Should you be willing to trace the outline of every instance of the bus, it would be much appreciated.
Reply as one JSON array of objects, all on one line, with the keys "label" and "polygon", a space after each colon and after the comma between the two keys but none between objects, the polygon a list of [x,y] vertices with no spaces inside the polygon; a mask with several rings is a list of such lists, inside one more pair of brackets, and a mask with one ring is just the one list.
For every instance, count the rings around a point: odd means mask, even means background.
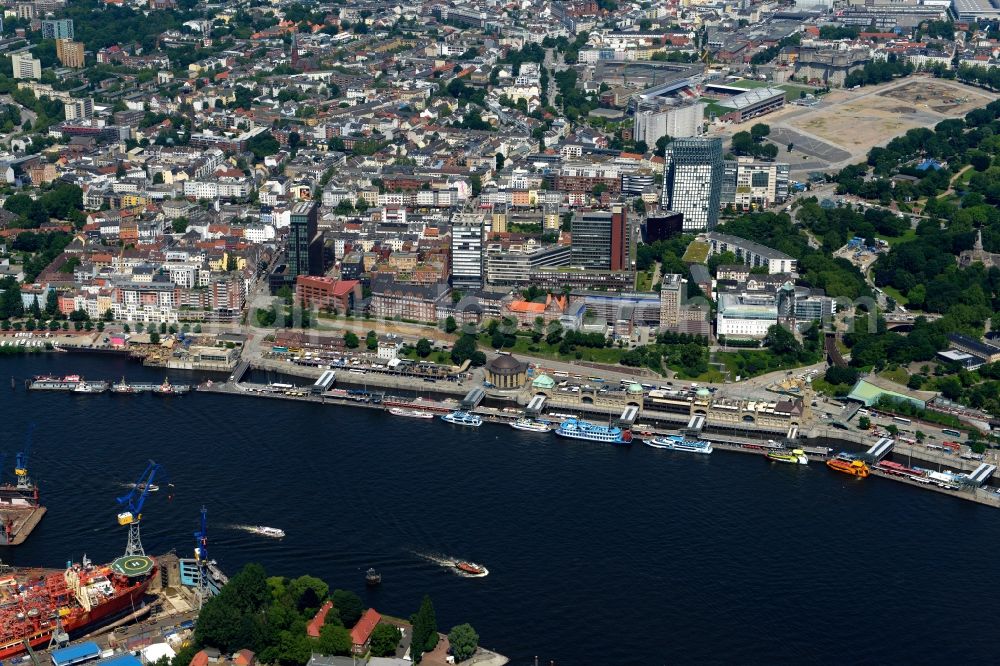
[{"label": "bus", "polygon": [[951,429],[946,429],[942,428],[942,434],[954,437],[961,437],[961,432]]},{"label": "bus", "polygon": [[893,416],[892,420],[899,423],[910,425],[913,422],[909,419],[897,416]]}]

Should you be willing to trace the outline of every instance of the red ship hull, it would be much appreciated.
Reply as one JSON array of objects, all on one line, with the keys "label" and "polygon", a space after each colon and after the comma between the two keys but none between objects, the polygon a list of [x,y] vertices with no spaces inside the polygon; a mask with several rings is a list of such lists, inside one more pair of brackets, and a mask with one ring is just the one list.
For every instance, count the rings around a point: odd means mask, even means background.
[{"label": "red ship hull", "polygon": [[[3,640],[0,644],[0,660],[5,660],[13,656],[26,651],[25,640],[29,642],[32,648],[47,647],[58,626],[56,619],[62,609],[67,612],[62,613],[62,627],[65,632],[73,635],[89,628],[95,628],[113,619],[138,609],[153,577],[158,571],[155,567],[150,574],[132,585],[122,589],[115,595],[94,606],[88,611],[80,607],[71,607],[70,603],[55,604],[50,609],[50,616],[46,617],[39,615],[27,627],[22,624],[15,628],[0,626],[0,631],[4,632]],[[53,580],[57,586],[64,573],[57,571],[47,571],[40,577],[37,573],[30,579],[39,582],[44,579],[47,586],[52,586]],[[4,607],[9,603],[0,603],[0,623],[4,618]],[[21,576],[17,576],[18,582],[24,580]],[[5,613],[16,612],[7,609]]]}]

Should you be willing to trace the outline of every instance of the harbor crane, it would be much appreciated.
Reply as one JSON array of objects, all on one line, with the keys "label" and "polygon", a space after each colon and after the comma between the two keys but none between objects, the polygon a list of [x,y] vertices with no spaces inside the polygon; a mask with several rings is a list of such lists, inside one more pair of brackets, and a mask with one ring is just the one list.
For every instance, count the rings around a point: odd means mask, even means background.
[{"label": "harbor crane", "polygon": [[149,460],[147,467],[134,485],[129,493],[121,497],[116,498],[117,503],[125,509],[117,515],[119,525],[129,527],[128,539],[125,556],[139,555],[145,555],[141,542],[140,533],[140,526],[143,505],[150,490],[154,487],[153,482],[157,474],[163,468],[153,460]]},{"label": "harbor crane", "polygon": [[33,435],[36,426],[33,422],[29,427],[25,437],[25,443],[22,451],[18,452],[15,459],[15,467],[16,487],[20,490],[33,490],[33,484],[28,474],[27,465],[31,447]]},{"label": "harbor crane", "polygon": [[194,533],[195,543],[194,555],[198,569],[198,587],[199,609],[204,602],[207,592],[207,571],[208,555],[207,522],[207,509],[203,506],[200,513],[200,530]]}]

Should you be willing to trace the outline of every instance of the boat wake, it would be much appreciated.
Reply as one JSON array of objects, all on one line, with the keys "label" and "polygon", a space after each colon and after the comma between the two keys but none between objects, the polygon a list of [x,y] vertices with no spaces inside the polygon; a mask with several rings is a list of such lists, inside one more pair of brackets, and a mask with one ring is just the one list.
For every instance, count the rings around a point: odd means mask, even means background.
[{"label": "boat wake", "polygon": [[453,558],[445,555],[415,551],[410,551],[416,556],[427,561],[447,569],[454,574],[461,577],[472,578],[480,578],[489,575],[489,571],[483,566],[464,560]]},{"label": "boat wake", "polygon": [[269,527],[257,525],[252,525],[234,524],[232,525],[227,525],[226,528],[236,530],[243,531],[248,533],[271,538],[284,538],[285,532],[278,528]]}]

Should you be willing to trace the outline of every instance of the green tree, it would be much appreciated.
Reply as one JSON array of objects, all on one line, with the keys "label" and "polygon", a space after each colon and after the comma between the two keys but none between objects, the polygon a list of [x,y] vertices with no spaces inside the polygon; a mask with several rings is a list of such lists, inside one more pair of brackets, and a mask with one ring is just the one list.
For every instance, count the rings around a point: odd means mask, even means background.
[{"label": "green tree", "polygon": [[344,334],[343,338],[345,343],[345,346],[350,349],[356,349],[359,345],[359,339],[357,335],[349,331]]},{"label": "green tree", "polygon": [[457,330],[457,323],[454,317],[449,315],[445,321],[445,331],[448,333],[452,333]]},{"label": "green tree", "polygon": [[755,123],[750,130],[750,134],[755,141],[759,141],[770,134],[770,129],[769,125],[762,123]]},{"label": "green tree", "polygon": [[280,151],[280,144],[268,130],[253,137],[247,141],[247,149],[253,153],[256,161],[261,161],[267,156],[273,155]]},{"label": "green tree", "polygon": [[352,647],[352,640],[349,632],[343,625],[327,623],[320,631],[319,646],[319,651],[323,654],[344,656],[349,655]]},{"label": "green tree", "polygon": [[378,345],[378,337],[374,330],[369,330],[366,336],[366,348],[371,351],[377,350]]},{"label": "green tree", "polygon": [[[159,332],[153,331],[149,333],[150,339],[150,344],[160,344],[160,337]],[[76,325],[81,326],[83,325],[79,322],[76,322]]]},{"label": "green tree", "polygon": [[863,416],[858,418],[858,428],[862,430],[868,430],[871,426],[871,422],[869,418]]},{"label": "green tree", "polygon": [[187,217],[182,216],[174,219],[171,223],[172,228],[175,233],[181,234],[185,233],[189,225],[189,221]]},{"label": "green tree", "polygon": [[889,424],[886,429],[889,434],[893,437],[897,436],[899,431],[898,427],[894,424]]},{"label": "green tree", "polygon": [[51,317],[58,312],[58,297],[54,289],[50,289],[46,294],[45,314]]},{"label": "green tree", "polygon": [[415,663],[420,663],[423,652],[431,650],[436,646],[438,637],[437,633],[436,616],[433,605],[429,596],[425,595],[417,613],[411,617],[412,631],[411,653]]},{"label": "green tree", "polygon": [[373,630],[371,636],[370,648],[372,656],[379,657],[390,657],[394,655],[401,639],[400,632],[395,626],[385,623],[380,623]]},{"label": "green tree", "polygon": [[503,169],[505,164],[505,157],[503,153],[497,152],[495,156],[495,164],[498,171]]},{"label": "green tree", "polygon": [[417,355],[421,358],[425,358],[431,354],[432,348],[431,343],[425,338],[421,338],[416,345],[416,349]]},{"label": "green tree", "polygon": [[364,612],[365,608],[361,599],[354,593],[349,591],[337,589],[331,594],[331,600],[345,626],[353,627],[361,617]]},{"label": "green tree", "polygon": [[464,661],[471,658],[475,653],[478,647],[479,636],[470,624],[465,623],[456,626],[452,628],[448,635],[449,643],[456,662]]}]

